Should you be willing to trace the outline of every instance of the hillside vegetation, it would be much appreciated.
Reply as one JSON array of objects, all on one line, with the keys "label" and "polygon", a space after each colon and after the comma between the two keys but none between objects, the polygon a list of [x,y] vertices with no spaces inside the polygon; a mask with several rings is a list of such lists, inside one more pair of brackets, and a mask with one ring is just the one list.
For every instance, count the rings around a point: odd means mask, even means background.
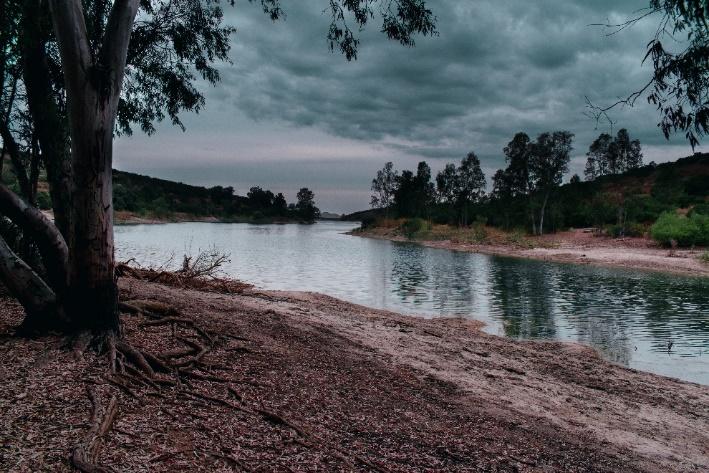
[{"label": "hillside vegetation", "polygon": [[[674,162],[641,166],[622,173],[602,176],[589,181],[581,181],[575,178],[553,190],[547,204],[544,226],[545,231],[553,232],[571,228],[595,227],[598,232],[614,236],[639,236],[650,235],[662,244],[676,246],[709,245],[709,154],[698,153]],[[381,225],[385,217],[408,219],[401,229],[402,234],[414,235],[422,225],[421,220],[436,224],[470,227],[485,225],[519,233],[528,233],[534,231],[534,217],[543,203],[543,195],[539,193],[513,195],[496,192],[494,188],[491,193],[461,206],[436,198],[414,208],[398,205],[395,192],[389,206],[347,215],[342,219],[363,221],[363,227]],[[425,183],[420,186],[427,193],[433,186]],[[465,215],[465,221],[461,221],[461,215]]]},{"label": "hillside vegetation", "polygon": [[[253,186],[245,196],[237,195],[232,187],[217,186],[208,188],[121,171],[113,170],[114,195],[113,200],[117,221],[130,221],[136,218],[165,221],[178,220],[194,220],[210,219],[222,221],[263,222],[312,222],[321,214],[315,205],[313,192],[305,188],[299,190],[297,203],[288,204],[282,193],[276,193]],[[38,207],[44,210],[51,210],[51,202],[45,177],[42,173],[38,182],[36,199]],[[17,184],[11,169],[5,168],[3,175],[3,181],[16,188]]]}]

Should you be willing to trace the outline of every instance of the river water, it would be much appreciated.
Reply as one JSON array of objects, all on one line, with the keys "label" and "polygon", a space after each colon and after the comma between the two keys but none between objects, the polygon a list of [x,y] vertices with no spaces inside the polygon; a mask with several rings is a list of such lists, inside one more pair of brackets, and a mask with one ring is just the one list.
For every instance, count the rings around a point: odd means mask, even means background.
[{"label": "river water", "polygon": [[483,320],[487,332],[520,339],[548,339],[578,341],[595,347],[609,360],[630,367],[709,385],[709,279],[684,277],[636,271],[544,262],[427,248],[419,245],[355,237],[343,234],[359,225],[351,222],[321,222],[314,225],[268,225],[193,223],[117,226],[115,232],[118,260],[134,259],[143,266],[161,266],[172,258],[173,267],[180,263],[182,255],[213,248],[230,254],[231,261],[223,268],[227,274],[265,289],[315,291],[367,306],[429,317],[460,316]]}]

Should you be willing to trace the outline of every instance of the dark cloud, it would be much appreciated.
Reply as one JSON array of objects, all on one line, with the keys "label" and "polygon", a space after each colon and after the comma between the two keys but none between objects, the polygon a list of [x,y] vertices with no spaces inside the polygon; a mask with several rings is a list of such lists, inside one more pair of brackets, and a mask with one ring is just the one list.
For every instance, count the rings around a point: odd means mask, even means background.
[{"label": "dark cloud", "polygon": [[[237,27],[232,54],[234,65],[222,68],[223,83],[207,91],[208,109],[197,119],[188,120],[189,134],[196,141],[205,130],[247,137],[250,131],[273,143],[293,138],[293,133],[278,134],[283,128],[317,135],[324,150],[360,142],[378,149],[369,155],[385,160],[388,153],[408,162],[416,159],[459,160],[468,150],[476,150],[490,174],[503,163],[501,150],[518,130],[534,135],[546,130],[567,129],[576,134],[575,172],[582,168],[581,157],[596,134],[595,123],[583,115],[586,95],[599,104],[608,104],[640,87],[649,76],[649,67],[640,67],[645,45],[656,27],[650,19],[613,36],[591,23],[617,23],[647,5],[648,0],[534,0],[448,0],[428,1],[438,18],[439,37],[418,39],[415,48],[406,48],[386,40],[374,23],[361,33],[359,60],[349,63],[337,54],[329,53],[325,37],[329,21],[322,1],[284,1],[287,19],[273,24],[257,7],[242,0],[234,9],[225,9],[226,19]],[[658,113],[645,103],[634,108],[615,111],[616,127],[626,127],[648,147],[653,158],[658,160],[690,153],[680,139],[670,148],[656,127]],[[221,166],[228,166],[230,151],[234,162],[243,159],[246,148],[232,145],[222,144]],[[339,180],[337,173],[326,165],[318,179],[324,187]],[[278,155],[284,161],[308,161],[302,150]],[[368,178],[357,177],[357,185],[367,190]],[[366,206],[365,197],[350,207]]]}]

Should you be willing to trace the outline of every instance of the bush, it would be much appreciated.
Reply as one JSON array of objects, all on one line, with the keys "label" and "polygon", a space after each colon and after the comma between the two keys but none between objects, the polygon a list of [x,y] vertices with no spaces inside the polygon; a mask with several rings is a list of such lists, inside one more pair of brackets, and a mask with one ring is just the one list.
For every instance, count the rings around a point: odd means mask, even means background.
[{"label": "bush", "polygon": [[635,222],[631,222],[626,224],[625,235],[631,237],[643,237],[647,230],[646,226],[640,223]]},{"label": "bush", "polygon": [[689,220],[695,224],[697,228],[697,233],[696,244],[702,246],[709,246],[709,215],[706,215],[698,213],[694,213],[690,216]]},{"label": "bush", "polygon": [[709,245],[709,217],[696,213],[689,217],[682,216],[672,212],[664,212],[658,219],[651,229],[651,234],[653,239],[664,245],[673,245],[673,241],[679,246],[685,247],[697,245]]},{"label": "bush", "polygon": [[614,238],[618,238],[624,235],[624,225],[613,224],[611,225],[606,225],[605,228],[605,233],[609,236],[613,237]]},{"label": "bush", "polygon": [[705,202],[705,203],[696,204],[691,210],[689,213],[689,216],[693,216],[695,214],[701,214],[707,216],[709,216],[709,203]]},{"label": "bush", "polygon": [[403,222],[400,228],[402,232],[407,238],[411,239],[418,233],[425,230],[430,230],[430,225],[426,220],[419,218],[411,218],[413,219],[408,219]]},{"label": "bush", "polygon": [[642,224],[633,222],[622,225],[615,224],[611,225],[607,225],[605,228],[606,234],[614,238],[625,237],[640,237],[644,236],[645,232],[645,228]]}]

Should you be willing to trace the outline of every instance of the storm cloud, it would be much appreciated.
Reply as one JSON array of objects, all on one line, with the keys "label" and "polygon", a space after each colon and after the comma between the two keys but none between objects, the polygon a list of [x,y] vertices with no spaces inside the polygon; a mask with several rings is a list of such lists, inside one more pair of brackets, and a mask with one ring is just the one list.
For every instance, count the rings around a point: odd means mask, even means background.
[{"label": "storm cloud", "polygon": [[[582,170],[584,153],[595,136],[610,126],[585,117],[585,95],[598,104],[607,105],[641,87],[649,79],[650,67],[641,65],[645,47],[657,26],[652,18],[614,35],[593,23],[620,23],[648,5],[646,0],[605,1],[557,0],[440,0],[428,2],[438,19],[439,37],[418,38],[413,49],[386,40],[375,21],[360,33],[361,44],[357,61],[347,62],[344,57],[329,52],[325,36],[329,22],[323,1],[283,1],[287,18],[272,24],[257,6],[243,0],[225,11],[226,21],[237,27],[231,55],[234,64],[221,66],[222,82],[215,88],[206,89],[207,109],[197,116],[185,117],[188,130],[184,135],[164,125],[156,138],[137,137],[120,140],[118,167],[196,183],[244,186],[264,185],[293,194],[298,185],[314,187],[321,208],[346,211],[366,207],[370,175],[387,160],[394,160],[400,167],[413,166],[416,160],[427,159],[435,170],[473,150],[479,155],[488,176],[505,163],[501,150],[518,130],[534,135],[546,130],[567,129],[576,134],[573,172]],[[658,112],[641,100],[634,108],[613,111],[614,129],[625,127],[645,145],[646,161],[672,159],[692,152],[679,137],[668,143],[657,128]]]}]

